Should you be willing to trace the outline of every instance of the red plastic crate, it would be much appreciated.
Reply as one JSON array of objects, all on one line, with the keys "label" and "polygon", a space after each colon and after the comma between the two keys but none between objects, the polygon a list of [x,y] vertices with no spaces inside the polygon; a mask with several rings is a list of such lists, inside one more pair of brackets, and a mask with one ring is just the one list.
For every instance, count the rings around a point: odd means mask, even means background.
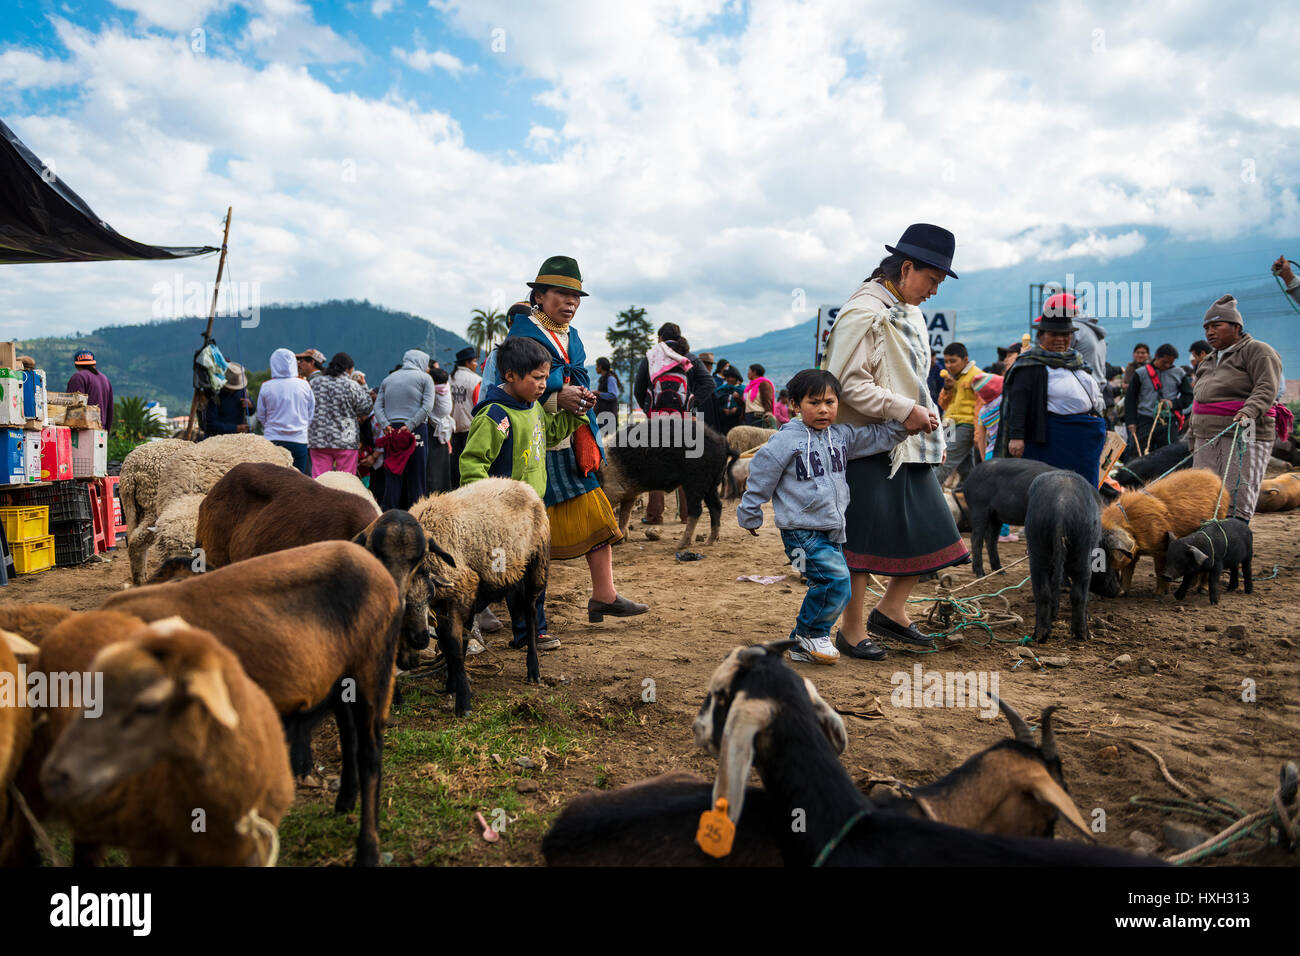
[{"label": "red plastic crate", "polygon": [[43,481],[70,480],[73,476],[71,437],[71,430],[64,426],[46,426],[42,431],[41,468]]}]

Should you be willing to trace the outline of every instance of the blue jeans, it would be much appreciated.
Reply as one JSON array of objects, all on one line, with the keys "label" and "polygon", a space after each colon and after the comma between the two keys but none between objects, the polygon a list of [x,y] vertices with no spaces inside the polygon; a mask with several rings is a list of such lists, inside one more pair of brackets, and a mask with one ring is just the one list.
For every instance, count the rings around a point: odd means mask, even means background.
[{"label": "blue jeans", "polygon": [[808,588],[797,618],[794,633],[803,637],[829,637],[831,628],[850,600],[850,576],[841,545],[832,542],[825,531],[794,529],[782,529],[781,534],[786,553],[795,569],[802,571],[808,580]]},{"label": "blue jeans", "polygon": [[282,447],[290,451],[292,458],[293,466],[308,477],[312,477],[312,470],[308,444],[292,442],[281,440],[272,440],[272,444]]},{"label": "blue jeans", "polygon": [[[526,617],[526,604],[520,599],[507,595],[507,605],[510,615],[514,646],[522,646],[526,644],[528,637],[528,629]],[[547,620],[545,612],[545,588],[536,599],[536,608],[538,623],[538,632],[539,636],[547,633]]]}]

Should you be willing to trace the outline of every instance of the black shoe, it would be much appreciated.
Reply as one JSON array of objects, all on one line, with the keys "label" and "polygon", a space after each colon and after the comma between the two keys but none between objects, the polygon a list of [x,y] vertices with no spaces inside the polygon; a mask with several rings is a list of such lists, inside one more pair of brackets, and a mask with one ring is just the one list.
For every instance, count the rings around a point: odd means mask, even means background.
[{"label": "black shoe", "polygon": [[617,617],[628,617],[645,613],[648,609],[648,605],[633,602],[616,594],[616,601],[609,603],[589,599],[588,606],[588,617],[590,623],[600,623],[605,615]]},{"label": "black shoe", "polygon": [[877,661],[883,659],[888,655],[886,649],[874,644],[868,637],[856,645],[851,645],[843,638],[842,631],[837,629],[834,645],[843,654],[853,658]]},{"label": "black shoe", "polygon": [[914,625],[904,626],[888,618],[877,610],[873,610],[868,616],[867,625],[868,633],[881,637],[900,641],[927,648],[935,647],[933,639],[917,630]]}]

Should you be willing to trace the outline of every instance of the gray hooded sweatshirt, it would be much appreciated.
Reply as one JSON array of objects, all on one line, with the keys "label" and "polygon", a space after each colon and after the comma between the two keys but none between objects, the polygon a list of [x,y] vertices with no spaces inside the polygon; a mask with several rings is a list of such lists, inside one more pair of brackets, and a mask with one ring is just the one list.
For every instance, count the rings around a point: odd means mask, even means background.
[{"label": "gray hooded sweatshirt", "polygon": [[757,530],[762,524],[761,503],[771,499],[777,528],[824,531],[835,544],[845,542],[845,514],[849,501],[846,468],[848,460],[886,452],[907,437],[905,427],[897,421],[861,426],[834,424],[820,431],[810,428],[797,418],[787,423],[761,447],[752,460],[745,493],[737,511],[740,527]]},{"label": "gray hooded sweatshirt", "polygon": [[1100,388],[1106,385],[1107,344],[1105,340],[1105,331],[1095,318],[1086,316],[1075,316],[1073,320],[1076,325],[1074,346],[1092,370],[1092,376]]},{"label": "gray hooded sweatshirt", "polygon": [[428,372],[430,359],[426,352],[418,349],[411,349],[404,354],[402,367],[388,375],[380,384],[373,408],[375,421],[382,430],[395,422],[402,422],[411,432],[430,419],[435,399],[435,384]]}]

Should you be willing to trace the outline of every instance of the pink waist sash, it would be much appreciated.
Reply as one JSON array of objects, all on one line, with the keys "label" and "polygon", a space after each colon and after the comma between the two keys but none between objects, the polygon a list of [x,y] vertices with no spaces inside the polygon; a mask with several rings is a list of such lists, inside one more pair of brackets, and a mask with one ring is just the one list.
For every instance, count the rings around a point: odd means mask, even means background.
[{"label": "pink waist sash", "polygon": [[[1238,401],[1204,402],[1194,401],[1192,409],[1194,414],[1225,416],[1233,416],[1242,410],[1244,402]],[[1274,419],[1277,436],[1285,441],[1290,437],[1294,421],[1294,415],[1286,405],[1279,403],[1267,410],[1265,417]]]}]

